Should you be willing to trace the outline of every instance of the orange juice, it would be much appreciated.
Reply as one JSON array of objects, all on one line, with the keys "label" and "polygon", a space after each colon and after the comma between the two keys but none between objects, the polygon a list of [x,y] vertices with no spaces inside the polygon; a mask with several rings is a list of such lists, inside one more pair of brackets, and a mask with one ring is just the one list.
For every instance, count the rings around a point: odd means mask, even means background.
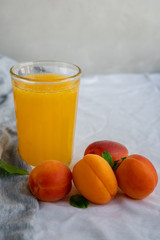
[{"label": "orange juice", "polygon": [[[58,160],[66,164],[70,163],[72,156],[76,114],[79,84],[80,79],[73,81],[65,81],[65,76],[61,75],[46,73],[40,73],[42,74],[27,75],[28,82],[15,81],[12,79],[15,106],[15,110],[17,123],[18,145],[19,153],[23,160],[24,160],[29,164],[35,166],[44,161],[51,159]],[[29,79],[35,80],[36,84],[31,84]]]}]

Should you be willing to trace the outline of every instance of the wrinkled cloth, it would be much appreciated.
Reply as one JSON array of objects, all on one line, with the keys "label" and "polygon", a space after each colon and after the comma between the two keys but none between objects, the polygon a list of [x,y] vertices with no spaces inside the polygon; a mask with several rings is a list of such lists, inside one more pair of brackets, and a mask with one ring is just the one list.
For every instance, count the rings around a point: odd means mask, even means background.
[{"label": "wrinkled cloth", "polygon": [[[37,201],[30,194],[25,184],[27,184],[26,177],[20,176],[18,180],[11,180],[3,181],[0,188],[0,206],[4,207],[2,212],[5,217],[1,218],[1,207],[0,210],[0,233],[9,233],[11,237],[5,238],[0,235],[0,239],[18,239],[50,240],[55,239],[68,240],[72,239],[77,240],[118,240],[159,240],[160,232],[160,189],[159,182],[153,193],[143,200],[134,200],[127,197],[120,191],[114,199],[109,203],[105,205],[97,205],[90,203],[88,209],[81,209],[75,208],[69,205],[69,197],[77,192],[74,186],[69,195],[64,199],[60,201],[52,203],[48,203],[40,202],[39,209],[37,213]],[[81,81],[76,130],[74,156],[71,165],[71,169],[76,162],[82,158],[86,147],[92,142],[99,140],[108,139],[122,143],[128,148],[130,154],[136,153],[143,155],[152,161],[160,178],[160,97],[160,74],[116,74],[114,75],[96,75],[83,77]],[[15,119],[13,105],[13,96],[9,87],[5,87],[1,94],[7,93],[7,97],[0,107],[0,113],[1,123],[14,129],[15,127]],[[9,153],[13,156],[17,155],[14,143],[10,141]],[[8,131],[13,134],[16,142],[16,133],[12,130]],[[5,154],[3,156],[7,162],[10,158]],[[8,73],[9,62],[5,69]],[[19,201],[16,199],[20,192]],[[33,205],[29,205],[29,198]],[[4,185],[8,192],[4,191]],[[16,232],[14,226],[18,227]],[[17,236],[19,228],[19,239]],[[8,132],[6,128],[3,131]],[[13,185],[9,185],[13,182]]]},{"label": "wrinkled cloth", "polygon": [[[28,176],[9,176],[1,175],[0,178],[0,240],[30,240],[34,239],[35,228],[34,230],[36,216],[39,206],[38,202],[33,196],[30,192],[28,185]],[[17,134],[15,130],[14,131],[16,125],[13,104],[13,99],[9,69],[15,62],[5,57],[0,56],[0,126],[0,158],[7,163],[26,170],[30,172],[31,170],[30,166],[25,163],[20,157],[17,150]]]},{"label": "wrinkled cloth", "polygon": [[6,126],[11,128],[16,129],[16,125],[14,107],[14,103],[13,99],[12,88],[11,79],[9,71],[12,66],[16,63],[15,61],[7,57],[0,55],[0,125],[2,126]]},{"label": "wrinkled cloth", "polygon": [[[81,82],[79,100],[75,144],[75,150],[71,168],[76,162],[82,158],[86,147],[91,143],[99,140],[108,139],[122,143],[128,148],[130,154],[136,153],[143,155],[151,160],[157,171],[160,180],[160,74],[117,74],[113,75],[98,75],[83,77]],[[69,197],[77,191],[73,188],[67,199],[54,203],[40,203],[40,208],[37,216],[35,240],[41,240],[45,239],[50,240],[55,239],[68,240],[72,239],[77,240],[129,240],[160,240],[160,187],[159,182],[153,193],[143,200],[134,200],[125,196],[120,190],[117,195],[112,201],[105,205],[96,205],[90,203],[88,209],[81,209],[75,208],[69,205]]]}]

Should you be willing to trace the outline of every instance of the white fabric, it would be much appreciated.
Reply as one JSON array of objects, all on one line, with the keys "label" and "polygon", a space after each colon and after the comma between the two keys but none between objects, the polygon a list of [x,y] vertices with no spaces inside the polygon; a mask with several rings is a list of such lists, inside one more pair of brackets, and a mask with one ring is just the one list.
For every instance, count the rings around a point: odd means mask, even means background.
[{"label": "white fabric", "polygon": [[[71,167],[79,160],[83,157],[84,151],[87,145],[97,140],[108,139],[123,143],[128,149],[130,154],[136,153],[143,155],[152,161],[160,178],[160,81],[160,74],[149,75],[123,74],[119,75],[101,75],[85,77],[81,81],[75,143],[75,152]],[[69,240],[80,240],[84,239],[89,240],[144,240],[160,240],[160,190],[159,183],[155,190],[150,196],[143,200],[134,200],[127,197],[121,192],[109,203],[105,205],[100,205],[90,204],[87,209],[80,209],[70,206],[68,200],[70,195],[77,192],[74,187],[69,195],[64,200],[54,203],[46,203],[40,202],[40,209],[37,216],[35,240],[50,240],[54,239]]]}]

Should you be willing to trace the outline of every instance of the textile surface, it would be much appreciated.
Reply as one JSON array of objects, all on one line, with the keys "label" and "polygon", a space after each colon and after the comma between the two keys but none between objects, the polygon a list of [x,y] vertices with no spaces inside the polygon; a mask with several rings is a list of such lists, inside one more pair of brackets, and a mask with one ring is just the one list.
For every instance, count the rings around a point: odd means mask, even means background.
[{"label": "textile surface", "polygon": [[[75,208],[69,205],[69,197],[73,194],[77,192],[74,186],[68,196],[63,200],[53,203],[49,203],[39,202],[39,211],[37,211],[38,207],[38,202],[30,193],[27,184],[27,176],[14,176],[6,179],[0,178],[0,239],[23,239],[46,240],[57,239],[65,240],[70,239],[79,240],[83,239],[90,240],[115,240],[119,239],[128,240],[159,240],[160,230],[160,189],[159,182],[153,194],[142,200],[134,200],[129,198],[119,191],[116,197],[109,203],[105,205],[97,205],[90,203],[88,209],[81,209]],[[143,155],[151,160],[157,171],[160,179],[160,80],[160,74],[116,74],[114,75],[96,75],[83,77],[81,81],[77,119],[74,153],[73,159],[71,165],[71,169],[76,162],[82,158],[86,147],[92,142],[105,139],[108,139],[122,143],[128,148],[130,154],[136,153]],[[0,57],[0,120],[1,126],[5,126],[0,131],[0,147],[3,160],[28,170],[28,166],[17,156],[17,147],[16,126],[14,112],[13,96],[11,89],[10,77],[8,71],[10,67],[15,62],[5,57]]]}]

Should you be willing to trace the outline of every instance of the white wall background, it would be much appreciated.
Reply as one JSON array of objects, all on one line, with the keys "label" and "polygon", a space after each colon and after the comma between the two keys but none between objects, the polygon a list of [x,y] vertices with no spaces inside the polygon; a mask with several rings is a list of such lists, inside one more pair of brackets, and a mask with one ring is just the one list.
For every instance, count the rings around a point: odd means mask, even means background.
[{"label": "white wall background", "polygon": [[85,74],[120,72],[154,72],[160,70],[160,0],[0,0],[0,54],[7,55],[19,61],[34,60],[60,60],[72,62],[79,65]]}]

